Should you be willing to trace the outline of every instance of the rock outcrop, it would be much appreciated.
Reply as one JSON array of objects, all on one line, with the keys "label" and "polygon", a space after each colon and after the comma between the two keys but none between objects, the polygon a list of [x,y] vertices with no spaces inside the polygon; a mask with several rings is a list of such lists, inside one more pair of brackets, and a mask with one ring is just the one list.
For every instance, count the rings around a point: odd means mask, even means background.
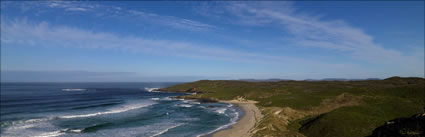
[{"label": "rock outcrop", "polygon": [[375,129],[372,134],[368,137],[425,137],[425,113],[420,113],[422,114],[417,114],[409,118],[398,118],[387,122],[383,125]]}]

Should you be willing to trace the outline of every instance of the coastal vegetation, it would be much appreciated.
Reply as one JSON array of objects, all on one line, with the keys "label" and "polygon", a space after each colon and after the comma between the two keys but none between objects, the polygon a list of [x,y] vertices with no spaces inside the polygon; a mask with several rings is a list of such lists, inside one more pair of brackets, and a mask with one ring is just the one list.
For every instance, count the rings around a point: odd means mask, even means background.
[{"label": "coastal vegetation", "polygon": [[380,126],[391,120],[402,117],[409,117],[419,113],[423,113],[425,105],[425,78],[410,78],[393,77],[382,80],[332,81],[293,81],[289,80],[270,82],[254,82],[231,80],[204,80],[188,83],[180,84],[166,88],[160,89],[161,91],[184,92],[194,93],[184,98],[196,98],[216,100],[229,100],[242,97],[251,100],[258,101],[257,105],[263,113],[264,117],[251,132],[253,136],[296,136],[300,137],[304,136],[313,137],[349,137],[370,136],[375,129]]}]

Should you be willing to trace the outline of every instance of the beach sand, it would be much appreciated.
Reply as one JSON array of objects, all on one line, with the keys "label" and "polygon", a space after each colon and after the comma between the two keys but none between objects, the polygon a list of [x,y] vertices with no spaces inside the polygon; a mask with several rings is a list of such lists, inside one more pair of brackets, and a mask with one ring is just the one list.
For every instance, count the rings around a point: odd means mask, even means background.
[{"label": "beach sand", "polygon": [[230,129],[221,130],[217,132],[212,135],[214,137],[247,137],[251,136],[250,132],[257,124],[261,119],[263,116],[257,106],[254,104],[258,102],[254,101],[243,101],[232,100],[228,101],[221,101],[219,102],[230,103],[237,105],[243,110],[245,114],[243,116],[236,124],[232,125]]}]

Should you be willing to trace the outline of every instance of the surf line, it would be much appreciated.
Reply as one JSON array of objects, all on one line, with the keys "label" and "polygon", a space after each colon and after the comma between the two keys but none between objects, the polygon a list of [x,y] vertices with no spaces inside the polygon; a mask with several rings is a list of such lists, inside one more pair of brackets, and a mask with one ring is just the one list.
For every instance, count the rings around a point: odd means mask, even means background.
[{"label": "surf line", "polygon": [[174,126],[172,126],[170,127],[165,129],[165,130],[159,132],[149,137],[155,137],[165,133],[169,130],[180,126],[184,124],[178,124]]}]

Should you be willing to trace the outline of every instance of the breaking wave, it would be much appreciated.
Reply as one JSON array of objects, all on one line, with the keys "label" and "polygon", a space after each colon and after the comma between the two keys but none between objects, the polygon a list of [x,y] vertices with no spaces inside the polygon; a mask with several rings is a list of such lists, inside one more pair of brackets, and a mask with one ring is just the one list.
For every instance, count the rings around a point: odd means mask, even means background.
[{"label": "breaking wave", "polygon": [[59,136],[65,134],[64,132],[59,130],[60,131],[56,131],[44,133],[39,135],[33,137],[54,137]]},{"label": "breaking wave", "polygon": [[223,108],[221,109],[217,109],[216,112],[220,114],[224,114],[227,109],[228,108]]},{"label": "breaking wave", "polygon": [[184,124],[178,124],[167,128],[166,129],[159,132],[149,137],[155,137],[165,133],[169,130],[180,126]]},{"label": "breaking wave", "polygon": [[[239,113],[235,110],[237,109],[231,108],[230,107],[234,106],[231,104],[227,106],[232,111],[233,111],[234,116],[230,119],[229,123],[221,126],[209,132],[202,134],[196,136],[196,137],[200,137],[208,135],[218,131],[226,128],[232,125],[237,123],[237,121],[239,118]],[[224,109],[219,109],[215,111],[219,113],[222,114],[228,109],[226,108]]]},{"label": "breaking wave", "polygon": [[155,90],[158,90],[160,88],[144,88],[146,91],[151,92],[160,92]]},{"label": "breaking wave", "polygon": [[193,106],[194,105],[186,104],[180,104],[177,106],[182,107],[189,108]]},{"label": "breaking wave", "polygon": [[62,91],[86,91],[86,89],[74,88],[65,88],[67,89],[62,89]]},{"label": "breaking wave", "polygon": [[61,116],[58,118],[63,118],[67,119],[71,118],[75,118],[90,117],[100,115],[112,114],[116,113],[120,113],[128,111],[142,108],[156,104],[152,102],[151,103],[143,104],[134,104],[125,106],[118,108],[110,109],[109,111],[101,112],[92,113],[88,114],[74,115],[65,116]]}]

